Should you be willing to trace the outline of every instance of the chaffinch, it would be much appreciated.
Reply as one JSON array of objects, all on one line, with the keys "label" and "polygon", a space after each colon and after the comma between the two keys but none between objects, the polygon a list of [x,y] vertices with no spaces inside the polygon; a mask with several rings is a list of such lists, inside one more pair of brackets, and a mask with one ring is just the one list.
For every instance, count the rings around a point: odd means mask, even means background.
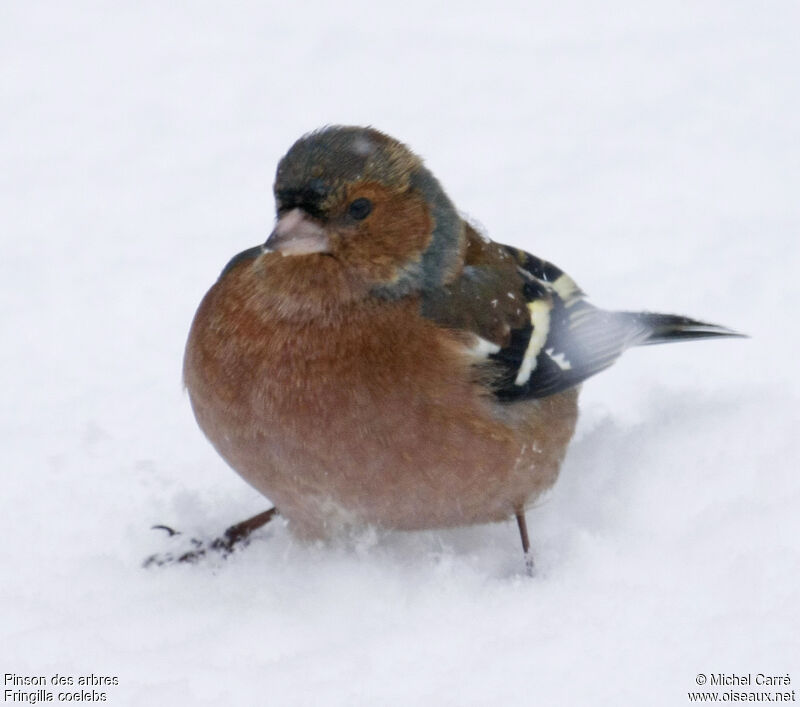
[{"label": "chaffinch", "polygon": [[[332,126],[302,136],[279,163],[274,187],[278,222],[266,243],[235,255],[205,297],[194,318],[185,353],[184,377],[197,422],[220,454],[245,480],[270,499],[296,533],[309,538],[327,537],[349,527],[365,525],[412,530],[501,521],[516,516],[526,555],[529,549],[524,509],[555,482],[576,423],[579,384],[613,363],[628,347],[708,337],[738,336],[730,329],[675,315],[604,311],[589,304],[575,282],[557,267],[524,251],[487,240],[461,217],[435,177],[405,145],[372,128]],[[227,531],[234,540],[273,516],[273,509]]]}]

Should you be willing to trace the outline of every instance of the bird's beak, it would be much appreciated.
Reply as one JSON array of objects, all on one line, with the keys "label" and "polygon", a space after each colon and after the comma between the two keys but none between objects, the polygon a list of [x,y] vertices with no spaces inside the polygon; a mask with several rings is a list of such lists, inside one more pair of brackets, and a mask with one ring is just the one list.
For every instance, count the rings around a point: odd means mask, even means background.
[{"label": "bird's beak", "polygon": [[284,255],[298,255],[329,252],[330,244],[325,230],[319,225],[311,220],[303,210],[295,208],[282,216],[278,221],[272,233],[264,245],[264,249],[268,251],[277,251]]}]

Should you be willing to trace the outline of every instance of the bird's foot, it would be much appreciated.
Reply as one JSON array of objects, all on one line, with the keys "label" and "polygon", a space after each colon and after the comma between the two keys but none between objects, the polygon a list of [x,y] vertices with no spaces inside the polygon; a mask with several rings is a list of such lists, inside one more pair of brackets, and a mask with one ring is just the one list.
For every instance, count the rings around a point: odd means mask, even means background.
[{"label": "bird's foot", "polygon": [[534,558],[532,553],[530,550],[524,554],[524,558],[525,572],[526,576],[531,577],[535,576],[535,567]]},{"label": "bird's foot", "polygon": [[[179,553],[158,553],[148,556],[143,563],[143,567],[161,566],[179,563],[197,563],[209,554],[217,554],[223,558],[227,558],[238,547],[243,547],[249,544],[249,537],[254,531],[268,523],[279,511],[274,507],[268,510],[230,527],[221,536],[209,541],[205,541],[195,538],[190,539],[192,548]],[[182,534],[167,525],[157,525],[152,528],[166,531],[170,537]]]}]

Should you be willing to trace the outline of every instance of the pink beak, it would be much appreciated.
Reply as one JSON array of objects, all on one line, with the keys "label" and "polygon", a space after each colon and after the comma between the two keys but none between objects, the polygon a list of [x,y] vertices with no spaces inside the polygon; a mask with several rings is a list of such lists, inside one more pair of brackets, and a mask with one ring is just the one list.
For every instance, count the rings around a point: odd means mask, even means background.
[{"label": "pink beak", "polygon": [[325,230],[309,218],[303,210],[295,208],[282,216],[278,221],[272,233],[264,245],[265,249],[278,252],[284,255],[299,255],[329,252],[329,242]]}]

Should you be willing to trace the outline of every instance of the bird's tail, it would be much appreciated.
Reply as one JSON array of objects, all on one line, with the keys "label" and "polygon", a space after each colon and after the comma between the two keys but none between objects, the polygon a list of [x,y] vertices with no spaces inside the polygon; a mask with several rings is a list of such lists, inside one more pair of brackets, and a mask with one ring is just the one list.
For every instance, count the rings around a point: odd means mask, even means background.
[{"label": "bird's tail", "polygon": [[630,323],[639,325],[643,331],[635,345],[648,345],[683,341],[708,338],[729,337],[746,337],[746,335],[725,327],[696,320],[687,317],[676,315],[645,312],[622,312],[623,317],[630,318]]}]

